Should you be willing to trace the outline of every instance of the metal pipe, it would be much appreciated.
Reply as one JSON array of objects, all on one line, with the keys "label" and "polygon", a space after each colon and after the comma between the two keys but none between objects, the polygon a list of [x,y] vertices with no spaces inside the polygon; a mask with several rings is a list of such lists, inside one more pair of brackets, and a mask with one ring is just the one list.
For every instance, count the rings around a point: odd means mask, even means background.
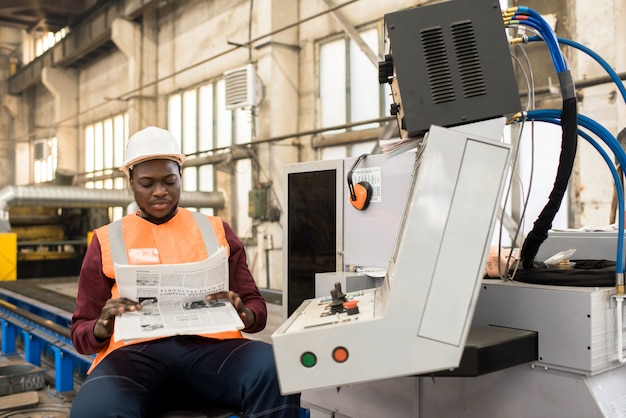
[{"label": "metal pipe", "polygon": [[617,339],[617,361],[623,364],[626,363],[623,353],[623,315],[622,310],[623,302],[624,298],[618,294],[616,297],[616,317],[617,327],[616,331]]},{"label": "metal pipe", "polygon": [[[134,203],[134,195],[129,189],[90,189],[72,186],[6,186],[0,190],[0,232],[9,232],[11,228],[9,219],[8,208],[12,206],[71,208],[98,208],[121,207],[125,208]],[[182,191],[180,197],[180,206],[189,207],[222,209],[225,205],[225,198],[223,192],[200,192]]]},{"label": "metal pipe", "polygon": [[[578,90],[591,87],[612,83],[614,82],[610,76],[600,76],[593,78],[580,80],[576,80],[574,84]],[[534,90],[535,97],[536,96],[553,94],[549,87],[538,88]],[[617,74],[621,80],[626,80],[626,72],[622,72]],[[527,97],[529,92],[525,90],[519,93],[521,97]]]},{"label": "metal pipe", "polygon": [[[194,154],[187,154],[184,167],[191,167],[212,164],[226,163],[251,157],[252,147],[260,144],[277,142],[309,135],[315,136],[325,132],[362,126],[374,123],[383,123],[388,124],[396,121],[395,116],[385,116],[377,118],[297,132],[261,139],[245,144],[240,144],[200,151]],[[357,130],[320,138],[313,138],[311,143],[313,148],[317,148],[361,142],[379,138],[385,135],[386,126],[362,130]],[[93,176],[93,173],[82,173],[78,175],[79,183],[90,181],[106,180],[125,176],[120,170],[111,174],[92,177],[87,178],[87,174]],[[392,126],[393,130],[392,135],[399,135],[395,122]]]},{"label": "metal pipe", "polygon": [[[133,193],[127,189],[91,189],[69,186],[6,186],[0,190],[0,211],[4,211],[11,206],[36,206],[70,208],[94,208],[125,207],[135,201]],[[225,198],[222,192],[197,192],[181,191],[180,205],[191,207],[207,207],[219,209],[225,207]]]}]

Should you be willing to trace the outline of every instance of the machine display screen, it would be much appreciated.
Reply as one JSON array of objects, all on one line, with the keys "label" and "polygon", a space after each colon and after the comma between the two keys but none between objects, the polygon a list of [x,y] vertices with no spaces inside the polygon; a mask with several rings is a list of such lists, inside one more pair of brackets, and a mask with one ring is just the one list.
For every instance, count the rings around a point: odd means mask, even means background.
[{"label": "machine display screen", "polygon": [[336,270],[337,242],[336,234],[337,228],[336,209],[337,181],[337,171],[333,169],[326,170],[292,173],[288,175],[288,200],[287,204],[288,218],[287,230],[288,244],[287,251],[288,315],[292,314],[304,300],[315,297],[315,273],[324,272],[331,272]]}]

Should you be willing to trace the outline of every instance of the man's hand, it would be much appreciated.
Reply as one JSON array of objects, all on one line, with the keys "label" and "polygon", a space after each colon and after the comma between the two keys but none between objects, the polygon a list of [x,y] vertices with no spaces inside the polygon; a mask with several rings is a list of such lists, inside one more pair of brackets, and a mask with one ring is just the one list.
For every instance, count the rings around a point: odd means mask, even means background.
[{"label": "man's hand", "polygon": [[100,318],[95,323],[93,331],[97,339],[104,340],[110,338],[113,333],[115,317],[125,312],[132,312],[141,309],[141,304],[135,301],[125,298],[120,298],[118,299],[109,299],[102,309]]},{"label": "man's hand", "polygon": [[219,299],[228,299],[235,308],[238,313],[244,324],[245,328],[250,328],[254,323],[256,318],[254,312],[250,309],[245,306],[242,300],[236,292],[230,291],[227,292],[223,291],[207,296],[207,301],[216,301]]}]

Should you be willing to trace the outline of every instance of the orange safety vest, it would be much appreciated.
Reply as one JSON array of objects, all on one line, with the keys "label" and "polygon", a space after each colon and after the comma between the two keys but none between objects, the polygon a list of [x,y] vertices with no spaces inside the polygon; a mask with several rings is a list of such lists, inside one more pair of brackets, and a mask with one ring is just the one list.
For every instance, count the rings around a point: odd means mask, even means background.
[{"label": "orange safety vest", "polygon": [[[226,248],[229,255],[230,248],[225,236],[224,227],[220,218],[206,215],[180,208],[177,214],[165,224],[158,225],[148,222],[135,214],[129,215],[96,230],[101,247],[103,273],[108,277],[115,279],[114,263],[123,264],[150,264],[133,259],[133,253],[140,252],[156,254],[155,264],[178,264],[202,261],[222,246]],[[152,340],[156,338],[137,340],[131,342],[115,341],[113,334],[107,345],[97,354],[88,371],[89,374],[101,360],[114,350],[123,346]],[[242,338],[240,331],[231,331],[212,334],[201,334],[205,337],[221,339]],[[119,293],[116,282],[111,289],[112,298],[119,298]]]}]

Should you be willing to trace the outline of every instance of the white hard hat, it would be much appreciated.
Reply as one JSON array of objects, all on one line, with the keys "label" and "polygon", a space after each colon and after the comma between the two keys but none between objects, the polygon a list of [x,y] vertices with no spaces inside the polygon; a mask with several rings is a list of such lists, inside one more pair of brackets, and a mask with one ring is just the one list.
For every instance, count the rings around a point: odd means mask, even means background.
[{"label": "white hard hat", "polygon": [[164,129],[153,126],[150,126],[137,132],[129,138],[126,148],[125,160],[122,168],[127,177],[129,175],[129,171],[135,165],[142,162],[155,159],[167,159],[175,161],[182,165],[185,160],[185,156],[181,154],[179,145],[172,133]]}]

